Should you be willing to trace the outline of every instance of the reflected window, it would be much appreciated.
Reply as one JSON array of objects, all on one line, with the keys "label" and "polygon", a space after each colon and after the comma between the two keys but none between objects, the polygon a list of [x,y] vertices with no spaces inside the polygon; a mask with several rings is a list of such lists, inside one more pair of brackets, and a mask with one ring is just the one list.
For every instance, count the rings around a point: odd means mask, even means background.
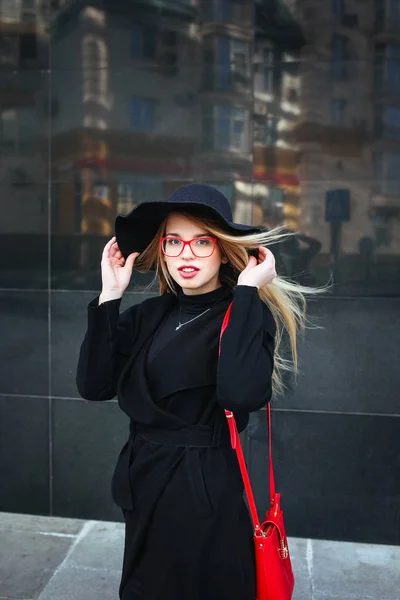
[{"label": "reflected window", "polygon": [[394,44],[388,44],[386,47],[386,63],[385,67],[386,80],[387,84],[391,87],[396,87],[400,86],[400,45]]},{"label": "reflected window", "polygon": [[400,0],[387,0],[388,12],[388,19],[392,24],[393,26],[393,21],[397,22],[397,24],[399,23],[400,19]]},{"label": "reflected window", "polygon": [[4,36],[0,36],[0,65],[17,67],[19,62],[19,49],[20,45],[18,36],[6,36],[2,35]]},{"label": "reflected window", "polygon": [[332,0],[332,10],[334,14],[339,15],[339,16],[344,14],[345,10],[345,0]]},{"label": "reflected window", "polygon": [[30,60],[36,59],[38,53],[37,38],[36,34],[27,33],[20,36],[20,47],[19,52],[21,61]]},{"label": "reflected window", "polygon": [[377,183],[378,193],[386,195],[400,195],[400,181],[399,177],[400,169],[400,153],[392,153],[376,152],[374,155],[374,173]]},{"label": "reflected window", "polygon": [[33,109],[29,107],[20,107],[18,113],[19,111],[19,136],[21,143],[30,142],[33,138],[34,131],[35,127],[35,113]]},{"label": "reflected window", "polygon": [[18,142],[18,135],[17,112],[15,109],[9,108],[11,109],[3,109],[0,114],[1,120],[1,148],[12,148],[16,149]]},{"label": "reflected window", "polygon": [[400,107],[389,106],[385,110],[385,137],[397,139],[400,139]]},{"label": "reflected window", "polygon": [[228,21],[232,20],[233,14],[233,0],[203,0],[203,9],[205,18],[209,20]]},{"label": "reflected window", "polygon": [[340,126],[344,126],[344,119],[346,103],[345,99],[332,99],[330,105],[330,117],[332,125]]},{"label": "reflected window", "polygon": [[277,131],[278,120],[276,117],[268,115],[267,116],[261,115],[254,115],[254,120],[253,124],[254,128],[253,133],[254,138],[254,142],[263,145],[271,145],[275,144],[278,138],[278,129]]},{"label": "reflected window", "polygon": [[22,0],[21,5],[21,19],[23,23],[27,24],[36,23],[37,11],[36,0]]},{"label": "reflected window", "polygon": [[348,46],[348,40],[345,36],[339,35],[333,35],[331,43],[331,73],[333,77],[339,79],[347,77]]},{"label": "reflected window", "polygon": [[30,149],[35,133],[35,125],[36,121],[34,108],[30,107],[21,107],[17,109],[12,107],[0,109],[0,150],[21,152]]},{"label": "reflected window", "polygon": [[246,143],[245,136],[245,110],[241,108],[237,108],[229,106],[217,105],[214,110],[215,110],[215,148],[245,150]]},{"label": "reflected window", "polygon": [[272,225],[276,225],[283,222],[284,216],[284,200],[285,194],[284,190],[278,187],[268,187],[268,193],[260,198],[262,209],[263,207],[263,219]]},{"label": "reflected window", "polygon": [[392,233],[390,225],[387,219],[383,216],[377,215],[374,219],[374,224],[375,242],[377,247],[382,247],[386,248],[390,247],[392,240]]},{"label": "reflected window", "polygon": [[207,184],[213,187],[219,191],[227,198],[230,203],[232,202],[233,190],[233,185],[231,184],[215,183],[207,181]]},{"label": "reflected window", "polygon": [[229,37],[221,36],[216,38],[215,88],[221,90],[228,91],[241,84],[246,86],[249,81],[250,70],[249,57],[249,44],[241,40]]},{"label": "reflected window", "polygon": [[133,202],[133,193],[132,184],[128,183],[119,183],[118,186],[117,213],[122,214],[126,214],[131,211],[134,205]]},{"label": "reflected window", "polygon": [[82,58],[83,102],[95,102],[103,106],[108,107],[108,53],[106,44],[103,39],[90,35],[86,35],[82,41]]},{"label": "reflected window", "polygon": [[229,150],[245,152],[249,152],[249,137],[248,133],[249,121],[249,111],[243,108],[239,108],[229,105],[217,104],[219,105],[203,107],[203,144],[204,148]]},{"label": "reflected window", "polygon": [[142,98],[133,98],[131,105],[131,128],[137,131],[148,132],[154,130],[155,122],[155,109],[156,103],[154,99]]},{"label": "reflected window", "polygon": [[273,53],[271,48],[264,48],[263,55],[263,91],[273,92]]},{"label": "reflected window", "polygon": [[131,54],[133,58],[152,59],[156,58],[157,36],[156,27],[145,26],[137,24],[133,26],[131,36]]},{"label": "reflected window", "polygon": [[135,176],[130,173],[119,172],[118,177],[119,181],[118,185],[117,212],[121,214],[127,214],[136,206],[140,203],[157,200],[162,200],[164,195],[164,181],[153,177]]},{"label": "reflected window", "polygon": [[19,3],[14,0],[2,0],[0,3],[0,17],[3,22],[7,23],[16,22],[20,20],[20,7]]}]

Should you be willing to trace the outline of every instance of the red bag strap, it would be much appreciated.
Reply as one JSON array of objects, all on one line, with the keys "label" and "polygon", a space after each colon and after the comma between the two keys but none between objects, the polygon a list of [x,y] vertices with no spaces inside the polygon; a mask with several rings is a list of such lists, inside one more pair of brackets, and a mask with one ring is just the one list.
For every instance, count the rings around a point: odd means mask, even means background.
[{"label": "red bag strap", "polygon": [[[256,506],[247,468],[235,419],[232,411],[225,410],[225,414],[229,425],[231,442],[232,448],[236,451],[246,493],[249,505],[250,512],[255,530],[260,529],[260,525]],[[270,403],[268,403],[267,408],[268,441],[269,447],[269,470],[270,492],[270,503],[272,507],[275,500],[275,482],[272,455],[272,439],[271,412]],[[228,324],[230,316],[231,308],[233,303],[231,303],[226,312],[221,328],[219,344],[219,356],[221,352],[221,342],[222,336]]]}]

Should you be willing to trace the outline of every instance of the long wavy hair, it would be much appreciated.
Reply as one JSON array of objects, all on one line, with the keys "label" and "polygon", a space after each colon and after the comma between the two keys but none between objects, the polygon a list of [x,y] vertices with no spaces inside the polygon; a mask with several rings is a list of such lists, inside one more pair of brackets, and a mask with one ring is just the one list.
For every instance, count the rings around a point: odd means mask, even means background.
[{"label": "long wavy hair", "polygon": [[[286,387],[283,382],[283,375],[285,371],[293,372],[296,378],[298,373],[298,355],[297,348],[298,334],[309,328],[310,323],[306,315],[307,298],[326,292],[330,286],[312,287],[302,285],[285,276],[277,274],[273,281],[258,290],[259,297],[269,308],[273,316],[276,326],[272,388],[275,395],[281,394]],[[237,284],[238,277],[247,265],[249,260],[248,250],[262,246],[269,247],[297,234],[289,231],[283,225],[254,234],[240,235],[232,235],[223,229],[219,221],[211,217],[178,210],[179,214],[184,216],[198,226],[207,230],[210,235],[216,237],[223,256],[228,257],[228,264],[221,263],[219,278],[221,283],[233,287]],[[135,261],[135,269],[140,272],[155,271],[155,278],[150,284],[150,288],[158,281],[160,295],[171,293],[177,295],[180,287],[171,276],[168,270],[160,244],[158,239],[166,234],[167,216],[160,225],[152,241]],[[289,358],[285,358],[282,349],[283,334],[288,334],[290,352]]]}]

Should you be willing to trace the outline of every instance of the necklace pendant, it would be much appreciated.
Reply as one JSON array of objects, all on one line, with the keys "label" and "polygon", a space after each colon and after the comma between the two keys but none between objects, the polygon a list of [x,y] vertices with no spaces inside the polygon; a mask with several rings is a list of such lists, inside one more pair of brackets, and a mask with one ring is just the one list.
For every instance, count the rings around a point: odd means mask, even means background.
[{"label": "necklace pendant", "polygon": [[175,329],[176,331],[179,330],[182,325],[180,323]]}]

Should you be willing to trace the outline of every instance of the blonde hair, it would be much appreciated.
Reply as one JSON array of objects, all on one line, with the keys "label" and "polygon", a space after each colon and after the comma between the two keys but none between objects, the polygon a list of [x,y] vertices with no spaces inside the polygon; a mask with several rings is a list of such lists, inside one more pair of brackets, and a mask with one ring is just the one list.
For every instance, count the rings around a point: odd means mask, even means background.
[{"label": "blonde hair", "polygon": [[[287,277],[278,275],[273,281],[258,290],[259,297],[270,309],[276,325],[274,357],[274,369],[272,379],[272,390],[275,395],[281,394],[286,387],[283,382],[283,372],[288,371],[294,372],[296,378],[298,373],[298,358],[297,345],[298,333],[303,333],[306,327],[309,328],[309,322],[306,316],[306,298],[328,291],[330,286],[318,287],[310,287],[299,284]],[[197,225],[207,230],[209,234],[217,238],[219,247],[229,262],[221,265],[219,276],[220,281],[232,287],[236,285],[239,274],[247,265],[249,260],[248,249],[275,244],[295,235],[295,232],[289,232],[283,224],[271,230],[253,234],[241,235],[233,235],[225,231],[217,220],[207,216],[200,216],[184,211],[177,211]],[[158,279],[160,295],[168,293],[178,294],[179,286],[173,279],[169,273],[159,241],[159,238],[165,235],[167,220],[167,216],[160,225],[152,241],[135,261],[135,269],[141,272],[156,271],[155,278],[149,287],[153,285]],[[290,359],[283,358],[282,342],[285,332],[289,335]]]}]

